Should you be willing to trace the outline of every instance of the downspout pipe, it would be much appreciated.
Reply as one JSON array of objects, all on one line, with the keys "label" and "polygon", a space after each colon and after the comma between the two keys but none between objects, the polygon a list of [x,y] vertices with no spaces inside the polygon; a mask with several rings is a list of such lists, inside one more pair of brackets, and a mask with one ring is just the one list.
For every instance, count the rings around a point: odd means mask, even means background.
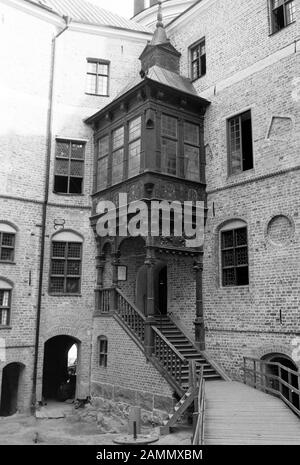
[{"label": "downspout pipe", "polygon": [[32,393],[32,413],[35,412],[37,400],[37,380],[38,366],[39,344],[41,313],[44,269],[45,243],[46,232],[47,210],[49,196],[50,174],[51,155],[52,147],[53,112],[54,100],[54,91],[56,52],[56,47],[57,39],[70,28],[71,18],[67,16],[63,16],[66,26],[55,35],[52,40],[51,49],[50,86],[49,84],[49,101],[47,123],[47,144],[45,168],[45,179],[44,198],[42,206],[41,238],[40,247],[39,275],[38,282],[37,312],[36,319],[35,342]]}]

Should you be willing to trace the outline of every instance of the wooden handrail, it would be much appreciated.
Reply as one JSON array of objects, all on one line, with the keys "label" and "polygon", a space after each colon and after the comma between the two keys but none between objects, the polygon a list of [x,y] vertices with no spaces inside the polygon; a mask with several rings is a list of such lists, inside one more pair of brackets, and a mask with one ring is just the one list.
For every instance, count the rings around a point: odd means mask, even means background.
[{"label": "wooden handrail", "polygon": [[202,365],[200,369],[199,379],[198,383],[199,383],[197,400],[196,401],[196,406],[194,415],[197,415],[196,425],[192,440],[192,445],[204,445],[204,424],[205,402],[205,390],[204,369]]},{"label": "wooden handrail", "polygon": [[116,292],[127,301],[127,302],[140,317],[145,321],[146,321],[146,318],[144,314],[138,309],[134,303],[130,301],[130,300],[119,288],[115,288]]},{"label": "wooden handrail", "polygon": [[153,330],[165,343],[170,349],[184,364],[188,364],[188,362],[173,345],[172,347],[171,343],[168,340],[160,331],[157,327],[153,326]]},{"label": "wooden handrail", "polygon": [[[295,413],[300,417],[300,373],[285,366],[278,362],[270,362],[249,357],[244,357],[244,364],[243,368],[244,374],[244,383],[261,390],[266,393],[274,395],[281,398],[291,409]],[[269,373],[264,369],[269,367],[276,367],[278,370],[278,374]],[[293,375],[297,380],[298,387],[292,384],[292,377]],[[284,380],[281,373],[285,371],[288,377],[288,381]],[[246,364],[250,362],[251,363],[250,367]],[[278,387],[274,384],[278,382]]]}]

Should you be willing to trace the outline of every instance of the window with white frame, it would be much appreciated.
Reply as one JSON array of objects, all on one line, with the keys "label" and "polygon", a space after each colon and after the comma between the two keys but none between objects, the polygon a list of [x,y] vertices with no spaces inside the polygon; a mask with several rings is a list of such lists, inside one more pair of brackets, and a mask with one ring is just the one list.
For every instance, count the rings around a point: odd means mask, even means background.
[{"label": "window with white frame", "polygon": [[223,287],[242,286],[249,284],[248,246],[247,224],[242,221],[234,221],[225,225],[220,231],[221,266],[221,281]]},{"label": "window with white frame", "polygon": [[6,223],[0,221],[0,262],[14,263],[15,243],[16,231],[13,227]]},{"label": "window with white frame", "polygon": [[86,93],[94,95],[103,96],[109,96],[109,61],[105,60],[97,59],[91,59],[87,58],[87,74]]},{"label": "window with white frame", "polygon": [[0,327],[3,326],[9,326],[11,317],[11,305],[12,287],[10,283],[3,279],[0,279]]}]

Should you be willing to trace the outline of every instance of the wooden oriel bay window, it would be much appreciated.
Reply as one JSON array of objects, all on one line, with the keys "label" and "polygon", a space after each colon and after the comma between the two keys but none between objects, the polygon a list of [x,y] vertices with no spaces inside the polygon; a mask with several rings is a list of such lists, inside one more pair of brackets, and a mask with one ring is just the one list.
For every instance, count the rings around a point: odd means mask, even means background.
[{"label": "wooden oriel bay window", "polygon": [[123,125],[110,128],[100,136],[97,142],[97,150],[96,189],[99,191],[140,174],[145,168],[197,182],[200,182],[200,151],[201,141],[200,126],[195,122],[186,120],[179,116],[161,113],[156,121],[159,126],[157,131],[152,132],[153,137],[144,140],[145,133],[149,130],[143,123],[143,116],[139,115],[125,120]]}]

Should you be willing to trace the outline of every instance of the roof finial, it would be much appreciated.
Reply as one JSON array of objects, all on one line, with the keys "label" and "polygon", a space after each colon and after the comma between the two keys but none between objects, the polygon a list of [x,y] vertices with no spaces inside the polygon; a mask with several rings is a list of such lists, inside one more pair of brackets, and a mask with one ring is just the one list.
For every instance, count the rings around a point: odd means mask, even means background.
[{"label": "roof finial", "polygon": [[168,42],[168,40],[165,29],[163,24],[163,20],[162,11],[161,1],[158,2],[157,20],[156,27],[151,43],[151,45],[156,45]]},{"label": "roof finial", "polygon": [[156,26],[159,27],[163,27],[163,21],[162,10],[161,1],[158,1],[158,5],[157,18],[157,22]]}]

